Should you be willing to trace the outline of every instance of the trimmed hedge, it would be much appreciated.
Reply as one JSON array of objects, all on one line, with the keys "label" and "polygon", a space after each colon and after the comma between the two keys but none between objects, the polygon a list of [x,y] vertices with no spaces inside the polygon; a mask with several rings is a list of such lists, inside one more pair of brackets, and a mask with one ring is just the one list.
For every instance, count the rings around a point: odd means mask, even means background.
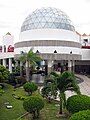
[{"label": "trimmed hedge", "polygon": [[90,110],[84,110],[73,114],[70,118],[70,120],[90,120]]},{"label": "trimmed hedge", "polygon": [[24,100],[23,106],[26,111],[30,113],[32,113],[33,117],[33,118],[37,118],[39,115],[40,110],[44,107],[44,102],[42,98],[38,96],[31,96],[27,98]]},{"label": "trimmed hedge", "polygon": [[90,109],[90,97],[85,95],[76,95],[69,97],[67,100],[67,107],[66,105],[67,110],[71,113],[80,112],[78,111],[86,110]]},{"label": "trimmed hedge", "polygon": [[26,92],[28,92],[29,95],[32,95],[32,92],[36,91],[38,89],[38,85],[36,83],[32,82],[28,82],[24,84],[23,87]]}]

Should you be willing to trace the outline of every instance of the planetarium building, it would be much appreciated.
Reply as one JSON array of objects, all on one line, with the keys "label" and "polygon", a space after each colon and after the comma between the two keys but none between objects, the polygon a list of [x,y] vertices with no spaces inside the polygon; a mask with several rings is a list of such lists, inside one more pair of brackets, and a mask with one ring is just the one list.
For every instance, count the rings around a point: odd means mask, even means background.
[{"label": "planetarium building", "polygon": [[20,37],[19,42],[15,43],[15,53],[14,58],[17,60],[19,57],[21,53],[21,51],[26,52],[27,52],[31,49],[29,48],[34,48],[34,52],[38,52],[40,55],[43,61],[42,60],[41,64],[47,64],[48,66],[48,70],[52,69],[53,66],[56,70],[57,69],[63,65],[63,66],[67,66],[68,69],[74,68],[75,64],[75,62],[81,60],[81,51],[80,36],[76,33],[75,28],[72,22],[68,16],[62,11],[59,9],[48,7],[49,8],[45,8],[37,9],[31,14],[27,16],[23,23],[21,27]]}]

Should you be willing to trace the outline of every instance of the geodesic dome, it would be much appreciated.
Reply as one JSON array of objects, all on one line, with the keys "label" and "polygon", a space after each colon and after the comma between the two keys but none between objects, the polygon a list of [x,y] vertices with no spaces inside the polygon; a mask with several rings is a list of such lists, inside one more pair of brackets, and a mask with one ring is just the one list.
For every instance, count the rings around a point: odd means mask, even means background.
[{"label": "geodesic dome", "polygon": [[58,9],[49,7],[50,8],[43,8],[35,10],[32,14],[28,15],[27,17],[23,23],[21,28],[21,32],[34,29],[63,29],[73,31],[75,31],[75,29],[71,21],[67,15],[62,11]]}]

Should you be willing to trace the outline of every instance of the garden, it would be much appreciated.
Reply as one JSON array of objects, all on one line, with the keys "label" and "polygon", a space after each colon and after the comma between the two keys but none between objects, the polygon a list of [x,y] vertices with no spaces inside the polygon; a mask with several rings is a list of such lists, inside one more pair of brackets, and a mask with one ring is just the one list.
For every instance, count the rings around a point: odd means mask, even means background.
[{"label": "garden", "polygon": [[[90,120],[90,98],[89,96],[83,95],[81,94],[79,86],[78,87],[77,81],[73,73],[69,71],[66,71],[61,74],[57,74],[55,71],[51,71],[45,78],[44,83],[45,84],[41,87],[36,84],[37,83],[31,82],[31,75],[30,75],[28,70],[29,70],[28,66],[26,70],[26,80],[22,75],[17,78],[16,77],[14,74],[9,74],[8,70],[4,66],[0,65],[0,120]],[[33,60],[32,63],[35,63],[36,54],[33,53],[32,49],[31,49],[28,54],[22,54],[25,56],[21,56],[23,62],[25,63],[25,61],[28,62],[33,58],[34,62]],[[77,94],[66,99],[66,95],[65,93],[67,90],[72,91],[73,91]],[[29,58],[30,56],[30,60]]]},{"label": "garden", "polygon": [[[23,106],[23,102],[24,100],[20,97],[22,96],[26,98],[29,97],[27,91],[26,93],[22,87],[17,87],[19,88],[14,89],[14,87],[8,84],[4,83],[4,89],[3,87],[4,93],[3,92],[2,96],[0,96],[0,120],[15,120],[21,116],[27,113],[24,109]],[[66,116],[67,117],[66,115],[65,118],[62,117],[60,118],[57,116],[59,109],[59,103],[57,101],[53,101],[49,104],[47,100],[45,99],[44,98],[45,103],[44,101],[45,105],[43,109],[42,109],[40,113],[40,117],[36,120],[59,120],[57,119],[66,120],[67,120]],[[30,114],[28,114],[24,117],[28,120],[32,119],[32,115]],[[40,95],[38,91],[38,90],[34,92],[33,95],[37,96],[41,96]],[[15,95],[16,93],[17,98],[16,99],[13,95],[13,91]],[[12,106],[12,108],[8,109],[7,106]]]}]

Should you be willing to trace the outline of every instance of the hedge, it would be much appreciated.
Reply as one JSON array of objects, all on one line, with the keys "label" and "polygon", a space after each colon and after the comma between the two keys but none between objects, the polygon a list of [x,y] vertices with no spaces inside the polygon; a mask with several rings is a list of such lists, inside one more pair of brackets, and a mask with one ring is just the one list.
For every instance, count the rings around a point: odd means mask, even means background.
[{"label": "hedge", "polygon": [[82,110],[84,111],[80,111],[78,112],[73,114],[70,118],[70,120],[90,120],[90,110]]},{"label": "hedge", "polygon": [[90,97],[85,95],[75,95],[73,96],[72,96],[67,99],[67,103],[66,107],[69,112],[72,113],[78,112],[83,110],[87,110],[90,109]]},{"label": "hedge", "polygon": [[23,106],[26,111],[30,113],[32,113],[33,117],[33,118],[37,118],[39,115],[40,111],[44,106],[44,102],[42,98],[38,96],[31,96],[27,98],[24,100]]}]

